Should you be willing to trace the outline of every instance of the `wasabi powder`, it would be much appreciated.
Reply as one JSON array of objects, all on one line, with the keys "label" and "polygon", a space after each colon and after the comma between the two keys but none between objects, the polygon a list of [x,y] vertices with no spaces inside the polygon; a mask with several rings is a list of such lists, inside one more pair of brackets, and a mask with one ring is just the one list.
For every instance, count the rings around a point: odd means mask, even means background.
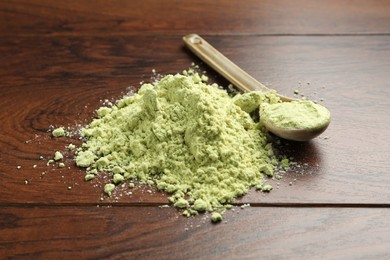
[{"label": "wasabi powder", "polygon": [[55,137],[61,137],[65,136],[65,129],[62,127],[58,127],[60,128],[57,128],[52,131],[52,135]]},{"label": "wasabi powder", "polygon": [[297,101],[277,103],[272,104],[264,103],[261,106],[260,112],[260,116],[266,117],[268,121],[277,127],[288,129],[312,129],[316,127],[321,127],[325,124],[330,121],[330,113],[326,108],[308,100],[297,100]]},{"label": "wasabi powder", "polygon": [[[85,140],[75,157],[77,166],[87,167],[86,181],[102,171],[112,173],[112,183],[106,184],[104,190],[108,195],[114,191],[115,185],[127,180],[137,180],[143,183],[154,182],[158,189],[166,192],[170,195],[169,200],[177,207],[185,210],[185,214],[195,214],[199,211],[215,211],[220,212],[238,197],[244,195],[252,187],[262,183],[265,175],[272,175],[275,167],[272,163],[275,161],[271,144],[267,144],[265,130],[259,122],[255,122],[248,113],[264,102],[271,103],[281,102],[274,93],[249,93],[237,96],[233,99],[223,90],[214,85],[205,84],[197,73],[185,75],[167,75],[154,84],[143,84],[136,95],[124,97],[111,107],[102,107],[97,110],[98,117],[80,131]],[[246,106],[244,100],[250,100],[250,104]],[[222,220],[215,213],[216,221]]]},{"label": "wasabi powder", "polygon": [[56,151],[54,155],[54,159],[55,161],[59,161],[59,160],[63,159],[63,156],[61,152],[57,151]]},{"label": "wasabi powder", "polygon": [[215,223],[220,222],[224,219],[223,218],[221,214],[217,212],[214,212],[213,214],[212,212],[211,221]]}]

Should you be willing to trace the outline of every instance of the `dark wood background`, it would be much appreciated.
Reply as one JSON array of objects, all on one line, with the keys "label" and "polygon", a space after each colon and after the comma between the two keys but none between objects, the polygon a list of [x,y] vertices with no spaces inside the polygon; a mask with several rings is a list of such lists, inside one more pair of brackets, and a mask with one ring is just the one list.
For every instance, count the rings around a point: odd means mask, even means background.
[{"label": "dark wood background", "polygon": [[[390,255],[390,1],[339,0],[321,1],[310,0],[228,1],[160,1],[156,0],[138,1],[4,1],[0,1],[0,258],[55,259],[83,258],[214,259],[223,258],[234,259],[267,257],[273,259],[387,259]],[[281,181],[271,181],[275,188],[269,195],[253,191],[238,201],[235,210],[226,212],[224,223],[212,225],[207,214],[189,218],[183,218],[176,209],[159,207],[167,204],[167,196],[148,187],[137,188],[131,197],[119,192],[111,199],[100,200],[103,181],[98,179],[87,183],[83,181],[84,172],[73,165],[71,153],[66,153],[66,168],[46,167],[46,160],[38,160],[41,155],[47,159],[70,142],[79,143],[76,137],[53,139],[48,132],[49,126],[74,126],[87,124],[104,100],[114,101],[131,89],[136,90],[141,81],[150,81],[153,69],[162,74],[182,72],[194,62],[200,64],[212,80],[227,85],[224,80],[183,47],[181,36],[190,33],[198,33],[257,79],[284,94],[292,96],[295,88],[311,99],[319,100],[332,111],[332,124],[321,137],[307,143],[282,142],[281,148],[303,167],[288,172]],[[241,203],[250,203],[251,207],[240,210]]]}]

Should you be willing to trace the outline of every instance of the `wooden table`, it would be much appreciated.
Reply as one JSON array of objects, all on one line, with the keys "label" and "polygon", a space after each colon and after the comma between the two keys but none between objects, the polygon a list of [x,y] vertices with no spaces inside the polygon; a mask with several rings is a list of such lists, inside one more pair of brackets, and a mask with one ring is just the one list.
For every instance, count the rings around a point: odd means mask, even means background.
[{"label": "wooden table", "polygon": [[[390,259],[390,1],[305,0],[233,1],[161,1],[157,0],[135,1],[14,1],[2,0],[0,7],[0,258],[53,259],[89,258],[196,259],[242,258],[299,259]],[[141,81],[150,81],[153,69],[162,74],[175,73],[187,68],[194,62],[207,71],[211,80],[227,85],[224,80],[183,47],[181,37],[189,33],[198,33],[256,78],[286,95],[292,96],[295,89],[312,99],[320,101],[332,111],[332,122],[328,130],[319,138],[307,143],[282,142],[283,150],[303,167],[289,171],[270,194],[253,191],[238,201],[235,210],[226,212],[223,223],[211,225],[208,213],[187,219],[172,207],[159,207],[167,203],[167,196],[154,190],[147,192],[148,187],[136,189],[133,195],[100,201],[102,181],[83,182],[84,172],[76,167],[69,154],[65,154],[67,168],[46,167],[46,159],[70,142],[80,142],[75,138],[52,139],[48,130],[50,126],[74,126],[87,124],[104,100],[112,101],[121,97],[131,85],[135,90]],[[242,203],[250,203],[251,207],[240,209]]]}]

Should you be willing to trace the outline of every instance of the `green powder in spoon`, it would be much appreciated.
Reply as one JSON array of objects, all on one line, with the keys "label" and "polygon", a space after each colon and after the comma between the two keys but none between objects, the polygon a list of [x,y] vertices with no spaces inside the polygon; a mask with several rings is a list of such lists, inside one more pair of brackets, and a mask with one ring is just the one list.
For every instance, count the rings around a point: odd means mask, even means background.
[{"label": "green powder in spoon", "polygon": [[271,104],[265,103],[261,104],[260,112],[260,116],[264,116],[271,123],[275,126],[281,128],[290,129],[294,128],[297,129],[312,129],[318,126],[320,127],[329,122],[330,118],[330,113],[326,108],[308,100],[301,100],[297,101],[278,103]]},{"label": "green powder in spoon", "polygon": [[[244,195],[252,187],[263,183],[265,175],[273,175],[275,160],[272,150],[272,145],[267,143],[265,130],[260,123],[254,121],[248,113],[263,102],[277,103],[281,101],[272,93],[243,94],[232,99],[226,92],[214,85],[207,85],[196,72],[185,75],[167,75],[154,84],[144,84],[136,94],[120,99],[113,107],[102,107],[97,110],[98,117],[81,131],[84,141],[76,156],[77,166],[87,167],[87,180],[103,171],[112,174],[112,182],[105,187],[107,194],[112,194],[115,185],[131,180],[155,184],[157,188],[170,194],[170,201],[177,207],[185,210],[183,214],[188,215],[195,214],[200,211],[221,211],[238,197]],[[244,100],[250,100],[250,104],[246,106]]]}]

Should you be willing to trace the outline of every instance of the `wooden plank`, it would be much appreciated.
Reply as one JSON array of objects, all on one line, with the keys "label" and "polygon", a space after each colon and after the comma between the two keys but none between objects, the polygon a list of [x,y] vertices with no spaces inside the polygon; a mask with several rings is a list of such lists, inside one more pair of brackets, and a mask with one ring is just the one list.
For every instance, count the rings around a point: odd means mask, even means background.
[{"label": "wooden plank", "polygon": [[0,207],[0,253],[3,258],[30,258],[51,259],[55,258],[68,259],[73,257],[82,258],[96,258],[189,259],[205,259],[236,258],[303,259],[387,259],[390,255],[390,233],[389,208],[380,208],[361,209],[353,208],[245,208],[227,212],[225,216],[225,223],[212,225],[208,215],[201,215],[187,219],[178,215],[175,209],[151,207],[117,207],[107,208],[85,207],[54,207],[36,208]]},{"label": "wooden plank", "polygon": [[96,34],[101,35],[114,34],[129,35],[159,33],[178,33],[183,34],[192,32],[214,34],[360,34],[388,34],[390,29],[390,2],[385,0],[370,1],[364,0],[351,1],[345,0],[318,1],[312,0],[300,0],[296,1],[282,0],[269,0],[265,1],[249,0],[244,4],[240,1],[227,1],[219,0],[210,2],[205,0],[193,1],[160,1],[156,0],[138,1],[127,1],[121,0],[108,2],[104,1],[63,1],[36,0],[32,1],[0,1],[0,33],[13,35],[18,34],[67,34]]},{"label": "wooden plank", "polygon": [[[125,36],[111,38],[99,37],[3,37],[0,43],[0,105],[0,119],[2,123],[0,130],[0,188],[1,192],[0,203],[98,203],[100,199],[101,186],[106,180],[98,180],[93,184],[83,182],[83,173],[74,164],[65,147],[70,142],[78,143],[77,138],[53,140],[47,131],[50,126],[78,126],[87,124],[104,99],[113,100],[123,95],[129,85],[136,86],[143,80],[150,80],[152,68],[162,73],[177,73],[191,65],[191,61],[200,62],[195,57],[183,48],[180,37],[174,36],[155,37],[151,36],[136,37]],[[388,204],[390,177],[387,173],[390,166],[388,155],[390,150],[389,81],[387,69],[390,65],[390,36],[368,37],[262,37],[210,36],[205,38],[255,77],[287,95],[291,95],[296,88],[311,98],[321,100],[332,111],[332,124],[322,137],[307,143],[282,142],[280,146],[284,153],[294,157],[301,167],[291,171],[280,181],[273,181],[275,190],[268,195],[253,192],[243,198],[242,202],[260,204],[308,203],[335,204]],[[157,193],[145,196],[142,189],[129,198],[119,200],[123,202],[142,203],[166,203],[166,197]],[[46,160],[57,150],[65,151],[67,156],[66,165],[71,168],[59,169],[46,166]],[[201,66],[209,72],[210,78],[223,83],[211,69]],[[41,172],[48,173],[41,179]],[[38,160],[41,155],[45,157],[43,161]]]}]

